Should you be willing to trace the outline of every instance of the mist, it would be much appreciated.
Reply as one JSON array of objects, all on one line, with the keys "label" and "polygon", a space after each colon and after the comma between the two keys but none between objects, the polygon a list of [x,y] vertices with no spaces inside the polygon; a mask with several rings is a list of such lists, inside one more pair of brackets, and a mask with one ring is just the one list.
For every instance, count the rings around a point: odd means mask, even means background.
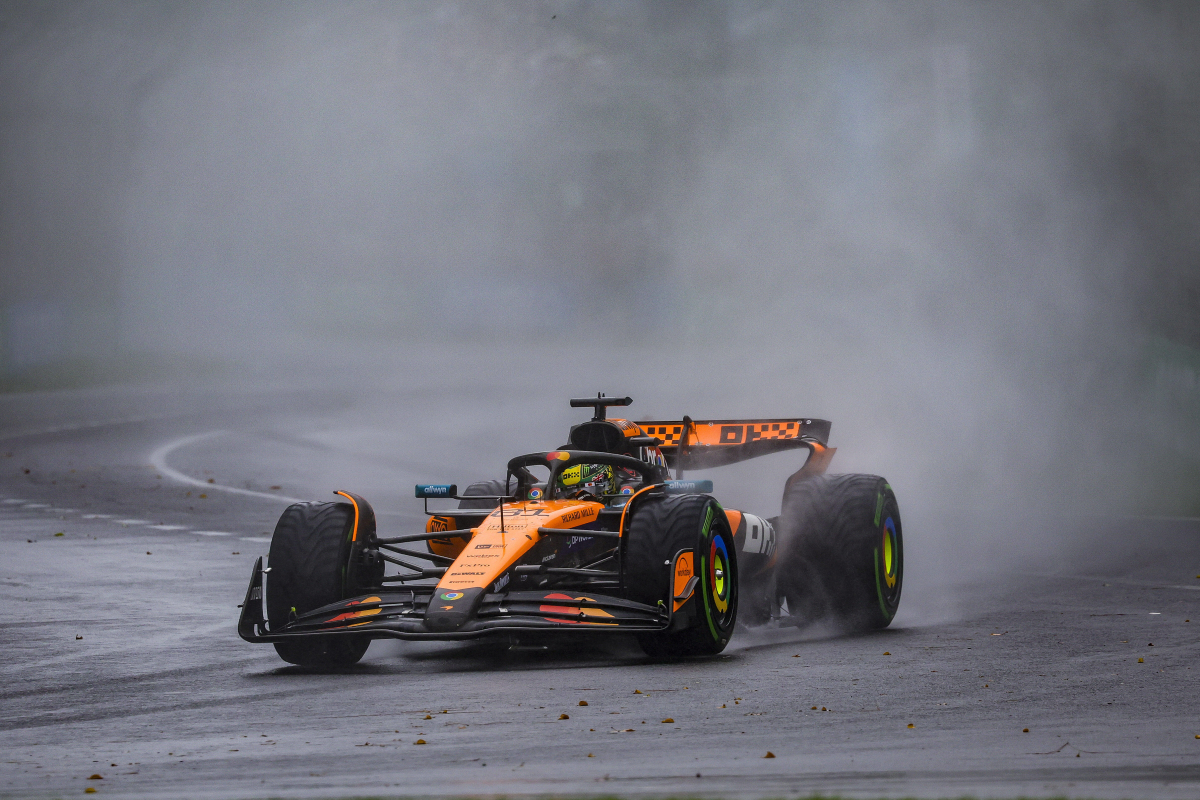
[{"label": "mist", "polygon": [[[1037,518],[1200,513],[1200,213],[1199,8],[1181,3],[775,3],[771,2],[293,3],[12,2],[0,5],[0,368],[7,385],[38,388],[38,375],[132,374],[147,362],[205,380],[277,380],[303,387],[355,374],[361,388],[394,393],[395,424],[446,394],[472,393],[453,408],[479,421],[501,410],[515,422],[570,423],[566,398],[600,391],[634,395],[633,419],[819,416],[833,420],[834,470],[884,473],[897,489],[917,574],[984,558],[1013,569],[1060,547]],[[783,478],[797,465],[775,457],[711,474],[731,497],[777,512]],[[555,445],[517,424],[489,440],[489,458]]]}]

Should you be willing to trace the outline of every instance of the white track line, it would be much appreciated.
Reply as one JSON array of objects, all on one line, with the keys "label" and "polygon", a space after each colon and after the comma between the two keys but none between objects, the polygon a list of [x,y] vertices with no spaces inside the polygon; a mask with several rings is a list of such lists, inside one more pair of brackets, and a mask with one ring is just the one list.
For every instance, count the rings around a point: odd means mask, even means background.
[{"label": "white track line", "polygon": [[[115,515],[107,514],[88,513],[80,515],[81,519],[88,520],[110,520],[115,524],[120,524],[124,526],[139,525],[146,525],[149,529],[171,532],[181,532],[204,536],[222,537],[235,536],[236,534],[224,531],[193,530],[184,525],[166,524],[150,524],[149,520],[132,519],[117,519]],[[78,513],[78,509],[67,509],[47,507],[42,510],[72,514]],[[28,501],[15,499],[8,499],[0,498],[0,504],[19,504],[28,505]],[[271,542],[270,538],[246,538],[242,540],[257,542]]]},{"label": "white track line", "polygon": [[271,494],[221,485],[194,478],[170,467],[167,463],[167,457],[175,451],[206,439],[225,434],[225,431],[212,431],[180,438],[166,443],[150,454],[149,461],[160,473],[180,483],[205,489],[290,503],[306,502],[305,500],[278,494]]}]

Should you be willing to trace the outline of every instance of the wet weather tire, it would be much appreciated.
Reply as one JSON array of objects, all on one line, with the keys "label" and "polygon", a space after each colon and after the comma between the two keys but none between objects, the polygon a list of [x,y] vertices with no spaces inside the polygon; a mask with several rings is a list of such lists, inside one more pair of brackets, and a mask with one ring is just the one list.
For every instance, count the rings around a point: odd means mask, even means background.
[{"label": "wet weather tire", "polygon": [[691,598],[676,614],[676,623],[670,631],[640,634],[637,639],[648,655],[659,658],[717,654],[725,648],[734,629],[738,604],[738,583],[736,550],[726,515],[717,502],[706,495],[686,495],[677,497],[649,498],[638,504],[624,534],[624,584],[627,597],[638,602],[669,607],[674,601],[674,582],[670,566],[681,551],[693,551],[693,565],[699,580]]},{"label": "wet weather tire", "polygon": [[779,522],[780,560],[777,570],[778,592],[787,601],[788,613],[802,623],[830,616],[852,630],[878,629],[889,625],[898,609],[903,579],[902,528],[897,502],[891,487],[879,476],[856,474],[814,476],[794,483],[785,493]]},{"label": "wet weather tire", "polygon": [[[276,526],[270,546],[267,585],[268,628],[275,631],[287,624],[293,613],[298,615],[362,593],[382,579],[382,562],[375,568],[358,566],[368,534],[373,537],[374,528],[353,542],[355,511],[350,503],[297,503],[286,509]],[[371,642],[368,636],[337,635],[296,638],[274,643],[279,656],[287,662],[307,667],[331,667],[352,665],[362,658]]]}]

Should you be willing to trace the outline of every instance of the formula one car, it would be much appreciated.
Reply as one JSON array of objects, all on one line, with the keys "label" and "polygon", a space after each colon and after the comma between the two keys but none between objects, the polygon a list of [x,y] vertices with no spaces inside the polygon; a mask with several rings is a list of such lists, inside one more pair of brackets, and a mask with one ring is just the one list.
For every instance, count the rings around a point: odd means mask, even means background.
[{"label": "formula one car", "polygon": [[[632,421],[606,418],[608,407],[630,405],[630,397],[571,399],[571,407],[593,407],[593,419],[570,428],[569,442],[558,449],[518,456],[508,462],[506,479],[473,484],[460,494],[455,484],[421,484],[415,488],[429,518],[424,532],[380,537],[371,505],[359,495],[339,491],[341,502],[295,503],[283,513],[274,531],[266,567],[256,560],[238,624],[239,635],[249,642],[272,642],[284,661],[308,667],[345,666],[359,661],[373,638],[460,639],[495,635],[524,638],[563,633],[633,634],[650,657],[665,658],[719,653],[727,644],[740,617],[743,624],[799,624],[831,616],[853,630],[888,626],[898,608],[903,574],[901,523],[895,495],[885,479],[869,475],[824,475],[835,450],[827,445],[831,423],[817,419]],[[781,515],[770,518],[724,508],[712,496],[711,480],[683,480],[684,471],[715,467],[798,447],[809,451],[804,466],[785,481]],[[458,501],[456,507],[429,508],[430,502]]]}]

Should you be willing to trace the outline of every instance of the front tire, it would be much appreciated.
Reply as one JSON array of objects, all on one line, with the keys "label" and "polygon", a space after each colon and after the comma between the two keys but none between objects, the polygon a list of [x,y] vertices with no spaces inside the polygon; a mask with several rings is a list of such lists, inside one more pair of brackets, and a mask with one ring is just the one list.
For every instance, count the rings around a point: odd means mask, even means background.
[{"label": "front tire", "polygon": [[697,655],[714,655],[724,650],[733,632],[738,608],[738,577],[735,545],[725,513],[713,498],[703,495],[686,495],[678,497],[648,498],[638,505],[624,535],[624,583],[627,597],[638,602],[669,607],[674,603],[674,582],[670,566],[681,551],[692,551],[694,568],[700,580],[691,598],[676,614],[672,630],[640,634],[637,640],[647,654],[656,658],[673,658]]},{"label": "front tire", "polygon": [[781,554],[777,574],[778,593],[787,601],[788,613],[802,623],[830,616],[852,630],[882,629],[891,623],[898,608],[903,580],[902,530],[898,506],[893,490],[883,477],[861,474],[815,476],[796,482],[785,493],[779,523]]},{"label": "front tire", "polygon": [[[286,509],[276,526],[270,546],[267,591],[268,628],[279,631],[294,616],[369,591],[382,578],[383,562],[367,565],[363,560],[363,551],[374,534],[374,514],[364,501],[359,500],[361,520],[355,532],[355,507],[347,503],[297,503]],[[279,656],[289,663],[312,668],[348,666],[359,662],[371,642],[368,636],[338,634],[300,637],[274,643]]]}]

